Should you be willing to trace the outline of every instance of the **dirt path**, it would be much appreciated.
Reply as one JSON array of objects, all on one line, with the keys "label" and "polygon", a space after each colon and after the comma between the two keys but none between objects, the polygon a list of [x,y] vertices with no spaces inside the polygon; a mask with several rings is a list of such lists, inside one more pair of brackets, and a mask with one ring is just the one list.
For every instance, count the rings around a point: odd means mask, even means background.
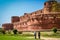
[{"label": "dirt path", "polygon": [[[60,40],[60,38],[53,38],[41,37],[42,40]],[[29,38],[35,38],[33,37],[26,37]]]},{"label": "dirt path", "polygon": [[60,40],[60,38],[53,38],[41,37],[41,39],[48,40]]}]

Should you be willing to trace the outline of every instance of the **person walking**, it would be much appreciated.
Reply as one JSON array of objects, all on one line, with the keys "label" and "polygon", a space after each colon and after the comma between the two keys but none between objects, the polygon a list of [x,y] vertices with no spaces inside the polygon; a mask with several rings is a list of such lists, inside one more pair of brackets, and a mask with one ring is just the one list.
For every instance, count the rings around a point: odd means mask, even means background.
[{"label": "person walking", "polygon": [[36,32],[34,32],[34,36],[36,40]]},{"label": "person walking", "polygon": [[40,40],[40,32],[38,32],[38,37]]}]

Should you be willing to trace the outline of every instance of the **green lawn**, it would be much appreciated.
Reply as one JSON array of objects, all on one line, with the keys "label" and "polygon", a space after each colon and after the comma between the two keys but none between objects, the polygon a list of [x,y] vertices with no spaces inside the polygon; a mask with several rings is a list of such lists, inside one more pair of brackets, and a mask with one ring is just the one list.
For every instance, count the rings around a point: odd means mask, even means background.
[{"label": "green lawn", "polygon": [[41,32],[41,36],[45,37],[56,38],[60,38],[60,31],[56,32],[58,33],[48,32]]},{"label": "green lawn", "polygon": [[[0,34],[0,40],[36,40],[36,39],[34,39],[34,35],[33,34],[29,34],[29,33],[28,34],[16,34],[15,36],[14,34],[6,34],[4,35],[4,34]],[[41,36],[43,36],[43,37],[50,37],[51,38],[52,37],[52,38],[60,38],[60,32],[57,32],[55,35],[53,32],[41,32]],[[37,40],[38,40],[38,39]]]},{"label": "green lawn", "polygon": [[30,37],[34,37],[33,35],[29,36],[31,35],[15,35],[11,34],[13,35],[9,34],[11,35],[4,34],[6,35],[0,34],[0,40],[34,40],[34,38],[27,38]]}]

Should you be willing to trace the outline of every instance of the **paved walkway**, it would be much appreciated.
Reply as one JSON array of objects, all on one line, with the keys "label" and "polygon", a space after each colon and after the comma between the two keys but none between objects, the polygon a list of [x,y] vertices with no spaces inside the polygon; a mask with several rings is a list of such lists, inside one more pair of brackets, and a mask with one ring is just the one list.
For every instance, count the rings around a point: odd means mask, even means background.
[{"label": "paved walkway", "polygon": [[41,37],[41,39],[48,40],[60,40],[60,38],[53,38]]},{"label": "paved walkway", "polygon": [[[60,38],[53,38],[41,37],[42,40],[60,40]],[[29,38],[35,38],[33,37],[26,37]]]},{"label": "paved walkway", "polygon": [[[41,35],[41,39],[44,40],[60,40],[60,38],[55,38],[43,37]],[[28,32],[28,34],[34,34],[29,32]],[[35,38],[33,37],[26,37],[29,38]],[[48,31],[47,33],[49,33]],[[24,32],[24,34],[25,34],[25,33]]]}]

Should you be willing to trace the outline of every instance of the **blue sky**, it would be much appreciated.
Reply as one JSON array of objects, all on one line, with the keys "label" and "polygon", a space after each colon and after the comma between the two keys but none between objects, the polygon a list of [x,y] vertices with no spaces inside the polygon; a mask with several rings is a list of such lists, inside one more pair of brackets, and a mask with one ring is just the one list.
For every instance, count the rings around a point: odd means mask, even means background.
[{"label": "blue sky", "polygon": [[[11,17],[14,16],[21,16],[25,14],[23,13],[30,13],[35,11],[38,10],[42,9],[44,6],[44,2],[47,0],[0,0],[0,24],[7,23],[10,23],[11,21]],[[0,26],[1,26],[2,25],[0,25]]]}]

